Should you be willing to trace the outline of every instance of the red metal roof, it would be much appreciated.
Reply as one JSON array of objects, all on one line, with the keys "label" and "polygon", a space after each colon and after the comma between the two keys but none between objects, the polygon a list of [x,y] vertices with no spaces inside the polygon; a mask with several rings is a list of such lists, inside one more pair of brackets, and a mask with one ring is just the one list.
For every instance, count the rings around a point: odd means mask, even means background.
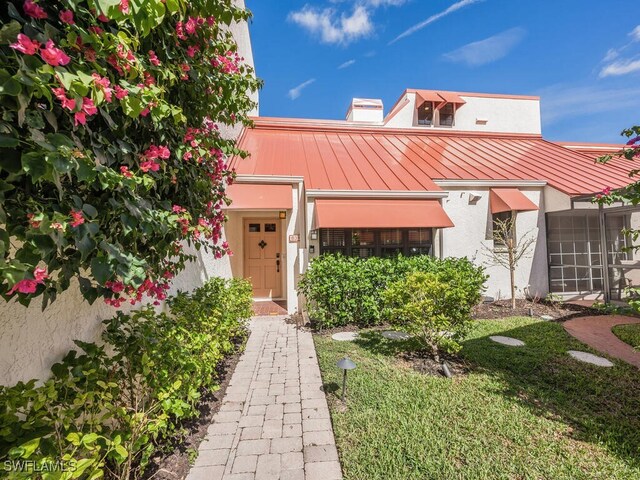
[{"label": "red metal roof", "polygon": [[538,207],[517,188],[492,188],[490,191],[490,202],[491,210],[492,214],[511,211],[529,211],[538,210]]},{"label": "red metal roof", "polygon": [[453,223],[437,200],[405,200],[401,199],[381,200],[366,199],[356,200],[316,199],[315,204],[315,228],[442,228],[453,227]]},{"label": "red metal roof", "polygon": [[597,164],[589,157],[533,135],[406,129],[361,126],[346,122],[255,118],[255,128],[244,131],[238,146],[252,154],[247,159],[235,158],[232,163],[238,174],[257,175],[302,176],[308,189],[343,190],[375,190],[436,191],[441,190],[432,180],[545,180],[551,186],[570,195],[587,194],[597,192],[608,186],[617,188],[628,184],[629,162],[615,162],[605,165]]}]

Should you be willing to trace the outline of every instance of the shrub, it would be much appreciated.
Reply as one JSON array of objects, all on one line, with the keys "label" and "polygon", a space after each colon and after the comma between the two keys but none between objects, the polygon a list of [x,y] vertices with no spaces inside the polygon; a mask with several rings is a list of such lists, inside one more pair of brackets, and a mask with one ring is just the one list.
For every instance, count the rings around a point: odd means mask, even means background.
[{"label": "shrub", "polygon": [[385,312],[391,324],[406,332],[415,336],[430,352],[438,364],[440,360],[440,348],[450,353],[460,348],[459,342],[467,333],[471,318],[470,316],[471,308],[479,302],[481,297],[479,286],[467,281],[465,273],[451,270],[434,273],[414,272],[405,278],[391,283],[382,294],[385,306]]},{"label": "shrub", "polygon": [[310,316],[320,328],[328,328],[350,324],[365,326],[375,325],[385,321],[382,294],[390,282],[402,279],[412,272],[429,272],[439,274],[444,281],[456,277],[458,282],[470,290],[481,290],[486,280],[483,269],[475,266],[466,258],[449,258],[441,260],[428,256],[401,257],[383,259],[374,257],[365,259],[344,256],[339,255],[323,255],[313,260],[298,283],[298,292],[304,295]]},{"label": "shrub", "polygon": [[[18,462],[25,460],[33,461],[38,469],[63,461],[69,471],[56,478],[97,478],[101,476],[123,479],[138,478],[160,444],[170,440],[181,420],[197,416],[197,403],[203,392],[217,390],[216,367],[224,357],[236,351],[245,334],[244,322],[251,314],[251,288],[247,281],[214,279],[190,295],[182,293],[170,300],[170,314],[156,313],[150,306],[127,315],[120,313],[107,322],[104,334],[105,348],[88,343],[75,342],[85,353],[69,352],[61,363],[52,366],[53,377],[37,388],[34,381],[0,389],[0,459]],[[14,478],[33,478],[34,470],[16,468],[9,474]]]}]

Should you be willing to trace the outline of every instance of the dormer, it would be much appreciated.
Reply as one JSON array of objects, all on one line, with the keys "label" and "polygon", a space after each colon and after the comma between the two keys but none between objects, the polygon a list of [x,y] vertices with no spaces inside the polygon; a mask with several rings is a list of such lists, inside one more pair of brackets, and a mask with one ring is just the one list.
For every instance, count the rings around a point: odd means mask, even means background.
[{"label": "dormer", "polygon": [[384,126],[391,128],[412,128],[430,131],[446,130],[503,133],[541,134],[540,107],[539,97],[528,96],[454,92],[448,91],[407,89],[384,119]]},{"label": "dormer", "polygon": [[414,126],[429,127],[453,127],[455,124],[455,119],[456,111],[466,103],[460,96],[452,92],[439,92],[427,90],[417,90],[415,93],[415,119]]}]

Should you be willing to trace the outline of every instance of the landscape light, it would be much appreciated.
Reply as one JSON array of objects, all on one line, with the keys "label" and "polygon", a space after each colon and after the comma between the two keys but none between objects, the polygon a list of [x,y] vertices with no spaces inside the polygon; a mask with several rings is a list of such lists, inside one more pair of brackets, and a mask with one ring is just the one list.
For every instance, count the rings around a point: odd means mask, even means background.
[{"label": "landscape light", "polygon": [[347,370],[351,370],[356,368],[356,364],[352,360],[346,357],[337,362],[337,366],[343,371],[343,380],[342,397],[342,401],[345,402],[346,396],[346,392]]}]

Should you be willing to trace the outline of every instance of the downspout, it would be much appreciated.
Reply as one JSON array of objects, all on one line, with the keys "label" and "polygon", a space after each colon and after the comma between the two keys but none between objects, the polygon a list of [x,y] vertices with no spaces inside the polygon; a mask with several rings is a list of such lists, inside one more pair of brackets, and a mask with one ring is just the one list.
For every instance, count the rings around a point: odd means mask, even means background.
[{"label": "downspout", "polygon": [[601,249],[601,261],[603,268],[603,275],[604,297],[605,303],[610,302],[610,288],[609,267],[606,240],[606,225],[603,205],[601,203],[598,207],[598,211]]}]

